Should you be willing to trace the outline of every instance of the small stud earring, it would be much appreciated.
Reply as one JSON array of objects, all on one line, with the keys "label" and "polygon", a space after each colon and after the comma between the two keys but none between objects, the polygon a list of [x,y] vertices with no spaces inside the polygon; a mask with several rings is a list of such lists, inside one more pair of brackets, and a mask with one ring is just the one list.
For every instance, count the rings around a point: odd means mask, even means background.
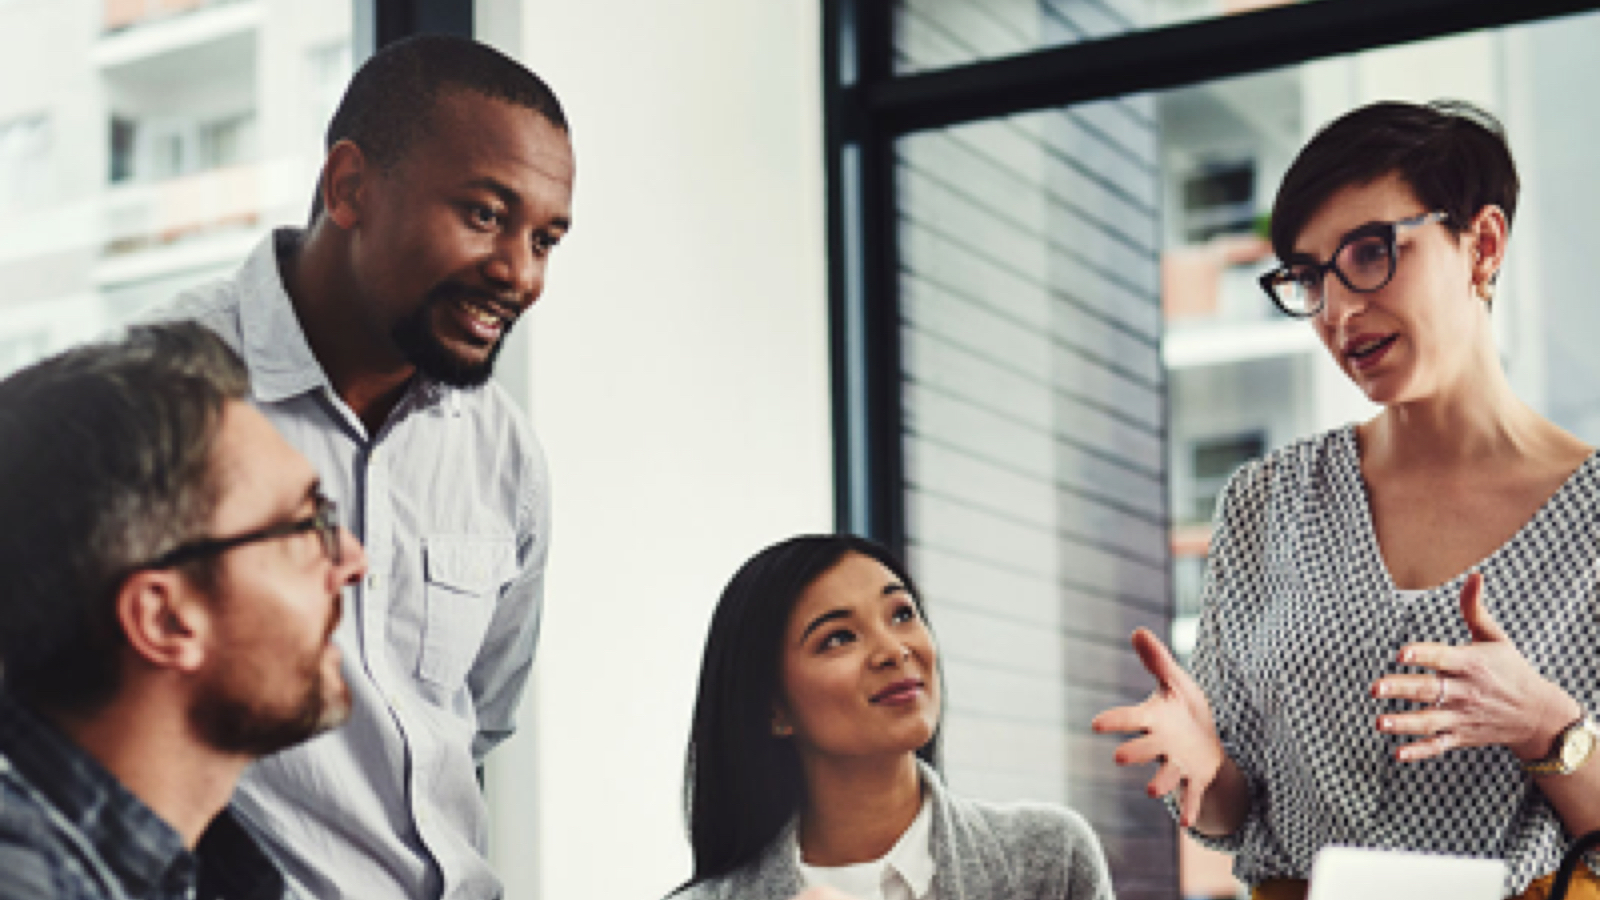
[{"label": "small stud earring", "polygon": [[1493,301],[1495,292],[1494,284],[1490,281],[1486,280],[1478,283],[1475,290],[1482,301],[1487,303]]}]

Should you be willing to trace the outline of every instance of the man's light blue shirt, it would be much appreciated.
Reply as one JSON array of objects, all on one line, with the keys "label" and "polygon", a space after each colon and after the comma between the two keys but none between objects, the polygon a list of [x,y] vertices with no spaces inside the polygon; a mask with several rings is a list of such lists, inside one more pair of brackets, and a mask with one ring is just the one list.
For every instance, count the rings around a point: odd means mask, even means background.
[{"label": "man's light blue shirt", "polygon": [[186,293],[147,317],[194,319],[217,332],[240,352],[250,373],[254,403],[317,468],[344,521],[366,546],[370,574],[346,594],[346,614],[336,633],[353,702],[350,722],[325,736],[258,762],[240,784],[236,806],[286,871],[294,891],[308,900],[369,900],[429,898],[484,900],[501,896],[501,884],[486,862],[488,811],[475,774],[487,751],[511,734],[537,637],[549,536],[549,490],[544,456],[524,417],[499,386],[454,390],[418,377],[375,436],[335,394],[306,340],[280,274],[278,252],[292,249],[298,233],[285,229],[263,240],[235,276]]}]

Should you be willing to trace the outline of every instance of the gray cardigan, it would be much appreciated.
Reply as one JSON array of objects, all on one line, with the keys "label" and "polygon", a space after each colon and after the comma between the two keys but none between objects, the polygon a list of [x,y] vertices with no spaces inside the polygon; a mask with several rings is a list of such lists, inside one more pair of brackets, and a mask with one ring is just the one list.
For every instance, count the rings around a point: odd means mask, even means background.
[{"label": "gray cardigan", "polygon": [[[931,848],[936,868],[932,886],[936,900],[1115,900],[1110,877],[1100,845],[1093,831],[1078,814],[1063,807],[1039,803],[994,804],[951,797],[936,772],[923,765],[923,783],[932,803]],[[806,886],[794,859],[792,821],[754,862],[722,878],[700,883],[675,896],[672,900],[789,900]]]}]

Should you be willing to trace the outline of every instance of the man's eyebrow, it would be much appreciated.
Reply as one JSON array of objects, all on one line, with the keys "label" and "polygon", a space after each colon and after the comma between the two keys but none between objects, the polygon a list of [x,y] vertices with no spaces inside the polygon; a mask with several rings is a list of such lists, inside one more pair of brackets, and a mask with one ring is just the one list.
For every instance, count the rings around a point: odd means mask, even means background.
[{"label": "man's eyebrow", "polygon": [[[464,186],[471,189],[486,190],[494,194],[506,206],[515,209],[520,209],[525,205],[520,195],[507,185],[490,176],[480,176],[467,181]],[[571,219],[566,216],[555,216],[550,221],[549,226],[565,233],[571,230]]]}]

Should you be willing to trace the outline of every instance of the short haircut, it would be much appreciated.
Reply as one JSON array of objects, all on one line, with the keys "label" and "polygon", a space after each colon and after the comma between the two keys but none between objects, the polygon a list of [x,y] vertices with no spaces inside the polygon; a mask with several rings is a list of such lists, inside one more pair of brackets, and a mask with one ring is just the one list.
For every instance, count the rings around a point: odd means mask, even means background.
[{"label": "short haircut", "polygon": [[[440,96],[454,90],[463,90],[530,109],[564,132],[570,131],[561,104],[549,87],[523,65],[490,46],[466,38],[442,35],[420,35],[387,44],[371,57],[356,71],[327,128],[325,147],[328,151],[345,139],[357,145],[369,161],[385,171],[398,163],[418,140],[431,132],[433,108]],[[323,209],[320,182],[309,219],[314,223]]]},{"label": "short haircut", "polygon": [[1305,225],[1334,194],[1347,187],[1369,184],[1389,175],[1398,175],[1414,192],[1426,211],[1442,210],[1448,214],[1443,224],[1455,234],[1463,233],[1477,213],[1490,204],[1501,208],[1509,225],[1516,211],[1520,183],[1502,126],[1491,114],[1465,101],[1439,100],[1424,105],[1391,101],[1374,103],[1351,111],[1322,128],[1300,152],[1285,175],[1274,202],[1270,226],[1270,241],[1279,259],[1288,259]]},{"label": "short haircut", "polygon": [[[685,804],[693,856],[693,875],[679,890],[725,875],[756,859],[797,812],[806,798],[806,784],[793,741],[775,737],[771,729],[773,705],[780,692],[783,634],[803,592],[852,552],[879,562],[902,582],[926,623],[922,598],[903,563],[885,547],[857,535],[800,535],[767,547],[748,560],[725,587],[713,615],[704,653],[686,763]],[[916,754],[931,765],[937,760],[939,732]]]},{"label": "short haircut", "polygon": [[[83,346],[45,359],[0,381],[0,588],[0,685],[35,708],[90,713],[112,698],[119,684],[120,650],[127,645],[114,606],[118,590],[135,568],[206,531],[219,491],[212,453],[226,402],[246,397],[247,373],[238,356],[213,333],[192,322],[134,326],[120,340]],[[210,560],[184,569],[203,584],[211,580]]]}]

